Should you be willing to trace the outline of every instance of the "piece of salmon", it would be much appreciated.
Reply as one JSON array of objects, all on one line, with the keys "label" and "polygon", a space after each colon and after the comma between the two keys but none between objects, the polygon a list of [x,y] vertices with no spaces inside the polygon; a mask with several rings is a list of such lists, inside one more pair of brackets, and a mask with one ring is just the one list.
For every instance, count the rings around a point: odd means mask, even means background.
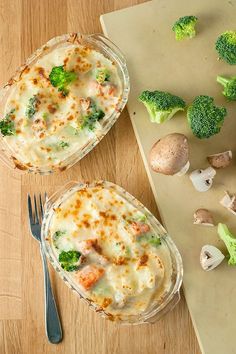
[{"label": "piece of salmon", "polygon": [[76,273],[76,277],[81,286],[86,290],[88,290],[94,286],[97,282],[104,274],[104,269],[96,266],[97,265],[87,265],[81,270]]},{"label": "piece of salmon", "polygon": [[134,235],[139,236],[139,235],[147,233],[149,230],[150,232],[150,226],[148,224],[136,221],[133,221],[131,224],[132,232],[133,230]]}]

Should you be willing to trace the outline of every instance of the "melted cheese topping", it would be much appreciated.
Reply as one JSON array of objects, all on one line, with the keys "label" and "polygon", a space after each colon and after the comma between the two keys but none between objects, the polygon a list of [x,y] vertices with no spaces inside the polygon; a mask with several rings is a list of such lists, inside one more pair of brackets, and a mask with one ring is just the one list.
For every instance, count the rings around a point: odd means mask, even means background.
[{"label": "melted cheese topping", "polygon": [[[34,167],[39,169],[47,167],[51,168],[60,167],[65,160],[82,148],[87,145],[89,140],[93,139],[101,129],[101,125],[114,111],[121,98],[121,83],[116,66],[102,54],[93,49],[76,44],[67,43],[63,46],[55,49],[42,57],[33,65],[25,68],[19,81],[12,86],[12,91],[5,106],[5,117],[11,112],[10,117],[14,124],[14,135],[8,135],[4,138],[14,155],[15,160],[27,168]],[[55,87],[50,83],[49,76],[51,71],[54,66],[63,66],[64,70],[76,73],[76,79],[67,86],[69,93],[65,96]],[[94,105],[105,114],[104,118],[93,123],[93,130],[83,126],[85,119],[91,112]],[[109,79],[100,84],[96,79],[98,70],[108,70]],[[31,104],[33,99],[35,113],[27,113]]]},{"label": "melted cheese topping", "polygon": [[[50,223],[49,234],[53,250],[59,261],[63,262],[62,255],[72,251],[78,251],[81,257],[73,263],[73,267],[69,273],[78,285],[85,297],[94,302],[107,313],[114,317],[121,319],[125,317],[141,314],[152,305],[159,302],[168,291],[171,285],[172,266],[169,250],[164,241],[160,239],[158,234],[149,222],[146,216],[121,196],[114,189],[108,189],[102,186],[90,187],[78,191],[63,200],[61,204],[55,210]],[[65,267],[63,263],[60,264]]]}]

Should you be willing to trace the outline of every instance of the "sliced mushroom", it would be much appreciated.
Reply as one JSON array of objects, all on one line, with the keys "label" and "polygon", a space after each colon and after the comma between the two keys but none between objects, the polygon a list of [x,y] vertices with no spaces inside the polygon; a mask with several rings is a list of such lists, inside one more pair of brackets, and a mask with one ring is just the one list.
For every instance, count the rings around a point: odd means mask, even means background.
[{"label": "sliced mushroom", "polygon": [[204,170],[201,169],[193,171],[190,175],[190,178],[196,190],[200,192],[204,192],[210,189],[212,185],[214,176],[215,176],[216,172],[212,167],[209,167]]},{"label": "sliced mushroom", "polygon": [[208,156],[207,159],[210,165],[215,168],[218,169],[227,167],[231,162],[232,160],[232,151],[227,151],[223,152],[211,155]]},{"label": "sliced mushroom", "polygon": [[221,199],[220,204],[224,206],[226,208],[232,213],[235,215],[236,215],[236,195],[231,195],[227,192],[225,192],[225,196]]},{"label": "sliced mushroom", "polygon": [[213,218],[209,210],[205,209],[197,209],[194,214],[194,224],[202,225],[207,226],[214,226],[214,223]]},{"label": "sliced mushroom", "polygon": [[200,255],[200,263],[202,267],[205,271],[209,271],[215,268],[222,262],[225,257],[219,249],[214,246],[210,245],[206,245],[202,247]]},{"label": "sliced mushroom", "polygon": [[149,159],[151,167],[155,172],[160,173],[167,175],[173,175],[177,174],[181,175],[187,172],[189,165],[189,153],[187,137],[185,135],[177,133],[174,133],[167,135],[156,142],[151,149]]}]

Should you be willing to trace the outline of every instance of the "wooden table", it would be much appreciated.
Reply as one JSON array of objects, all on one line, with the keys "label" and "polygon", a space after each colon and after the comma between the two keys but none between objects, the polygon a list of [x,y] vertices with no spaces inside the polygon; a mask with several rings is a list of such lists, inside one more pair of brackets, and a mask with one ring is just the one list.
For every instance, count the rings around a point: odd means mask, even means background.
[{"label": "wooden table", "polygon": [[[51,354],[55,353],[76,354],[140,354],[200,354],[199,349],[185,302],[181,301],[177,308],[156,324],[130,327],[116,325],[100,318],[75,296],[51,269],[51,277],[62,320],[64,339],[60,345],[50,345],[45,336],[44,324],[43,293],[43,275],[37,242],[32,239],[29,233],[26,209],[26,197],[28,192],[46,191],[50,193],[70,180],[81,180],[106,179],[121,185],[142,202],[158,217],[158,213],[131,125],[128,114],[124,111],[115,126],[96,148],[78,164],[69,170],[60,174],[43,177],[31,175],[20,176],[17,172],[8,170],[4,165],[0,164],[1,181],[0,186],[0,317],[0,354]],[[135,0],[0,0],[0,80],[2,85],[20,64],[38,47],[52,37],[64,33],[78,31],[82,33],[92,33],[101,31],[99,20],[100,14],[136,4],[142,1]]]}]

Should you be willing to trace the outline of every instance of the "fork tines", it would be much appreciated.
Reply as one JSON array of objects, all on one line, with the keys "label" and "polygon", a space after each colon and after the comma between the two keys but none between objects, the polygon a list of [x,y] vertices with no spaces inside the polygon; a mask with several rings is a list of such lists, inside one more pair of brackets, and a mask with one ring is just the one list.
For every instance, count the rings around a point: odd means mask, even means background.
[{"label": "fork tines", "polygon": [[[44,215],[43,200],[41,193],[38,196],[38,197],[34,194],[33,198],[28,194],[28,209],[30,224],[40,224]],[[45,194],[45,201],[46,199],[46,192]],[[33,203],[31,200],[31,199],[33,199]]]}]

